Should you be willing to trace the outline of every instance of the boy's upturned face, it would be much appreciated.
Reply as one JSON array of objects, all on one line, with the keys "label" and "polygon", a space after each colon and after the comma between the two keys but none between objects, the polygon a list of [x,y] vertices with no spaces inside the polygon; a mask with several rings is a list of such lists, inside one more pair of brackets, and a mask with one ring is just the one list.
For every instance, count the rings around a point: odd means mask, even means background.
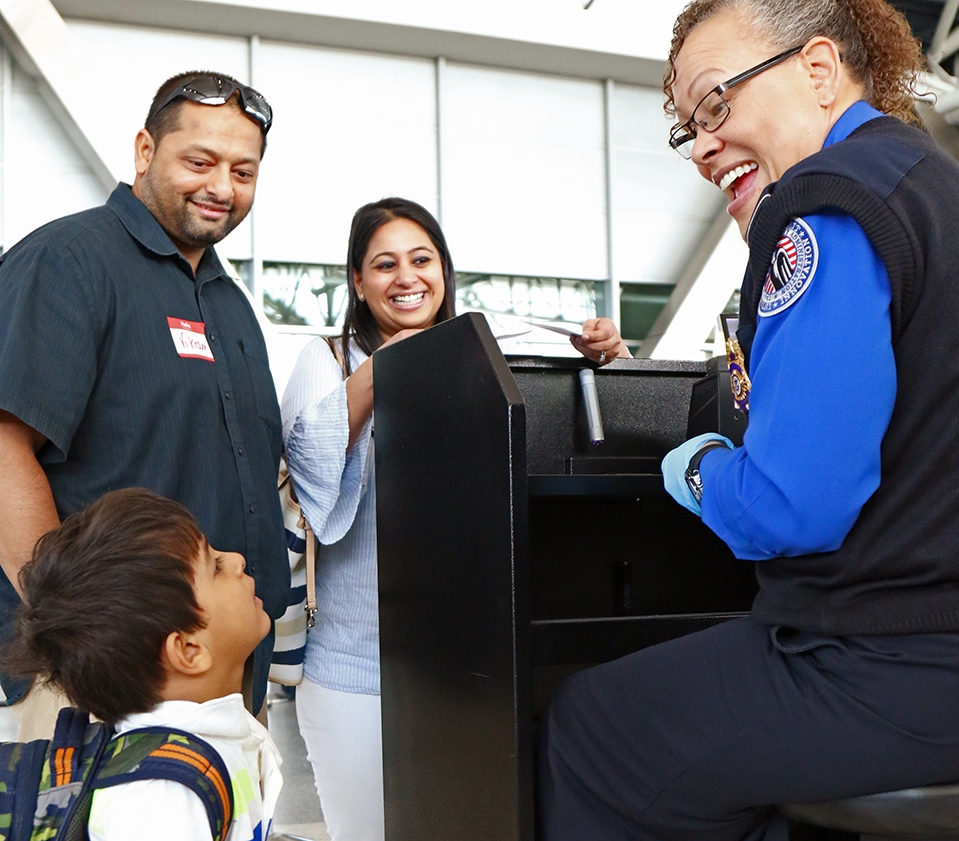
[{"label": "boy's upturned face", "polygon": [[216,551],[205,541],[196,560],[194,572],[194,592],[205,622],[204,634],[219,666],[226,667],[244,663],[249,655],[270,630],[271,620],[264,610],[262,602],[255,594],[254,580],[245,573],[245,561],[242,554]]}]

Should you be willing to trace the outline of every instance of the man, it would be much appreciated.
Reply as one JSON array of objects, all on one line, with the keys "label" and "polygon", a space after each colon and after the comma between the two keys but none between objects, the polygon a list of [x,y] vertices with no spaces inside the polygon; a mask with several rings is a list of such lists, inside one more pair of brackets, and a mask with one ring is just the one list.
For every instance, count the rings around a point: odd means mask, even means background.
[{"label": "man", "polygon": [[[173,77],[161,86],[135,139],[135,179],[132,187],[120,183],[104,206],[52,222],[23,238],[0,261],[0,561],[0,648],[19,600],[17,575],[39,537],[110,489],[142,485],[186,505],[217,548],[242,553],[267,611],[273,619],[284,612],[290,577],[275,481],[281,449],[280,416],[262,334],[246,297],[224,270],[211,246],[225,237],[249,213],[273,112],[261,94],[222,74],[192,72]],[[36,687],[21,706],[21,738],[44,734],[56,710]],[[251,710],[258,711],[264,697],[272,634],[253,653]],[[3,681],[8,700],[18,700],[26,688]]]}]

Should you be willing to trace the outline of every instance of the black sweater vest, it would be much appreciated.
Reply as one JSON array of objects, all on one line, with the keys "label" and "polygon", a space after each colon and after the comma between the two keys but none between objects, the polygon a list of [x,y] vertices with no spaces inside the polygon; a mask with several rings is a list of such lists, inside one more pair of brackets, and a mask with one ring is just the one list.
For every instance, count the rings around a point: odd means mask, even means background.
[{"label": "black sweater vest", "polygon": [[[893,118],[883,117],[867,122],[846,139],[798,163],[762,196],[747,234],[750,256],[742,291],[739,337],[748,363],[762,289],[777,241],[791,218],[835,209],[856,218],[887,269],[892,289],[892,334],[897,373],[897,394],[893,414],[881,446],[882,472],[880,486],[864,507],[838,551],[758,562],[759,591],[752,612],[759,621],[829,634],[892,634],[959,631],[959,166],[928,137]],[[837,313],[835,317],[849,319],[849,330],[856,330],[855,313]],[[796,458],[814,458],[816,454],[796,453]],[[829,411],[829,406],[816,406],[811,411]]]}]

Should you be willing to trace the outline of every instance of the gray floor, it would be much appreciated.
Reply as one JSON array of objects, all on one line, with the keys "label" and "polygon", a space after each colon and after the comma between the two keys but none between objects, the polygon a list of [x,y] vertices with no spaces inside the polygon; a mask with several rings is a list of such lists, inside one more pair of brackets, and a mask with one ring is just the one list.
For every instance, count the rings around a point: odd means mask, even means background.
[{"label": "gray floor", "polygon": [[329,841],[313,779],[312,770],[306,756],[306,749],[298,730],[294,703],[281,687],[271,683],[267,694],[269,729],[283,757],[282,771],[284,782],[274,818],[273,835],[286,834],[316,841]]}]

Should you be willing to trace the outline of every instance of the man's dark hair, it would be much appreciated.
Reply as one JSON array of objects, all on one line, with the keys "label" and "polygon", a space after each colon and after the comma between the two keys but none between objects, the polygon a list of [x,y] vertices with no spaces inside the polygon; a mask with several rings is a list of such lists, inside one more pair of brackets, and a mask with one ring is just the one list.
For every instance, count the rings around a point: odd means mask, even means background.
[{"label": "man's dark hair", "polygon": [[[233,77],[227,74],[211,71],[191,71],[178,74],[165,81],[159,88],[152,101],[144,126],[157,146],[165,135],[179,129],[180,125],[179,113],[184,103],[190,101],[184,97],[177,98],[163,108],[163,104],[176,89],[198,76],[210,75],[217,76],[238,86],[241,84]],[[260,159],[265,153],[267,143],[266,130],[262,124],[257,123],[261,133],[261,144]],[[239,99],[239,94],[234,92],[230,99],[225,105],[235,108],[243,114]]]},{"label": "man's dark hair", "polygon": [[430,212],[414,201],[398,197],[388,197],[363,206],[356,211],[351,225],[346,268],[348,291],[348,300],[341,342],[347,377],[352,369],[348,344],[352,339],[369,356],[383,343],[383,337],[368,304],[359,300],[354,283],[354,271],[359,272],[371,240],[378,229],[387,223],[399,218],[410,220],[423,228],[436,249],[443,268],[444,286],[444,298],[434,322],[439,323],[455,316],[455,274],[451,256],[440,225]]},{"label": "man's dark hair", "polygon": [[111,491],[40,539],[19,577],[25,600],[16,614],[14,636],[4,662],[13,675],[50,681],[60,687],[74,704],[110,724],[130,714],[147,711],[159,703],[166,679],[161,650],[170,632],[199,630],[205,625],[193,591],[194,563],[206,540],[194,518],[183,506],[142,488]]}]

